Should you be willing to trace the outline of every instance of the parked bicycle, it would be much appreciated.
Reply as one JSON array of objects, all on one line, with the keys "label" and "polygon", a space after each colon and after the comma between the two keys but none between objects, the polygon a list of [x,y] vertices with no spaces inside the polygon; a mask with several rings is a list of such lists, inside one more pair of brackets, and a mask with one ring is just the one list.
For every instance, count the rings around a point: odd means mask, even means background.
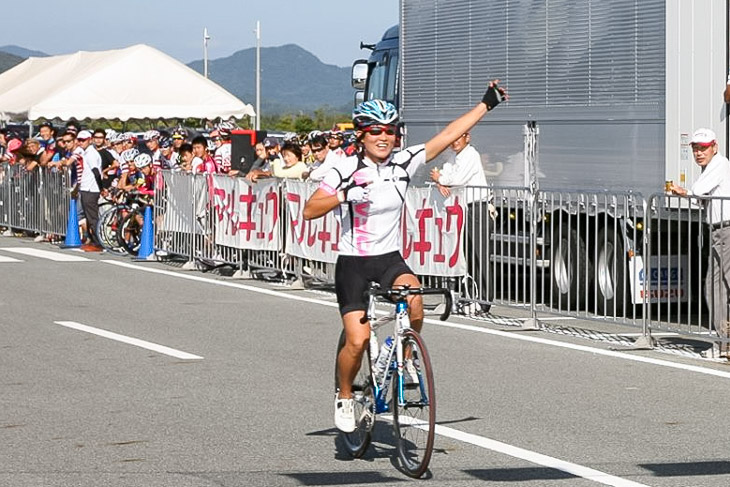
[{"label": "parked bicycle", "polygon": [[145,207],[152,204],[151,196],[137,191],[119,192],[115,197],[116,202],[100,215],[97,227],[97,232],[101,245],[108,250],[137,255],[140,246]]},{"label": "parked bicycle", "polygon": [[141,244],[141,240],[144,223],[144,218],[145,208],[152,205],[152,196],[147,194],[141,193],[136,191],[128,192],[130,199],[130,211],[124,215],[117,233],[117,237],[120,245],[131,255],[137,256]]},{"label": "parked bicycle", "polygon": [[[408,313],[407,297],[411,295],[444,295],[445,307],[440,317],[442,321],[447,319],[452,309],[452,298],[449,289],[405,288],[382,289],[376,284],[371,284],[368,294],[368,312],[362,323],[370,322],[371,334],[367,353],[363,354],[362,364],[353,384],[353,393],[356,427],[353,433],[341,433],[346,449],[351,456],[358,458],[364,454],[370,444],[377,414],[390,413],[394,427],[399,461],[405,473],[414,478],[420,478],[427,470],[433,450],[436,410],[434,378],[430,360],[425,344],[420,334],[411,328]],[[376,304],[378,296],[395,302],[395,311],[380,318],[376,318]],[[380,346],[377,333],[379,327],[394,320],[393,335],[386,337]],[[345,343],[345,334],[343,329],[338,345],[337,356]],[[335,372],[335,389],[339,380]]]},{"label": "parked bicycle", "polygon": [[99,213],[99,219],[97,223],[96,233],[100,243],[105,250],[120,253],[126,253],[126,249],[121,246],[117,234],[125,215],[131,211],[131,206],[126,192],[113,188],[110,195],[104,203],[100,204]]}]

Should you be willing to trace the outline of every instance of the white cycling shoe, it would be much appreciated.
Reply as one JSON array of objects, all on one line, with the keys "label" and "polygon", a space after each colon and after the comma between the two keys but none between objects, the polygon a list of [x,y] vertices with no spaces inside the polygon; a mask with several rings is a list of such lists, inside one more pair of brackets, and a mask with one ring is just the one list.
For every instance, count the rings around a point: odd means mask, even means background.
[{"label": "white cycling shoe", "polygon": [[334,418],[335,426],[341,431],[345,433],[352,433],[356,428],[354,413],[354,403],[353,399],[341,398],[340,399],[336,393],[335,398],[335,409]]}]

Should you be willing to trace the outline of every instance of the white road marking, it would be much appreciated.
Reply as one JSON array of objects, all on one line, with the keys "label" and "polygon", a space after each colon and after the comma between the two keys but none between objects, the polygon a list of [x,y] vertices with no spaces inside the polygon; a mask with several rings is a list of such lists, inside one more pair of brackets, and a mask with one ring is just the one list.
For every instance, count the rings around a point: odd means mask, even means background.
[{"label": "white road marking", "polygon": [[203,357],[192,354],[150,342],[122,335],[101,329],[71,321],[56,321],[53,323],[66,327],[93,334],[153,351],[186,360],[203,359]]},{"label": "white road marking", "polygon": [[261,288],[227,281],[220,281],[190,274],[183,274],[179,272],[170,271],[141,266],[120,261],[108,260],[101,260],[101,262],[137,270],[175,277],[183,279],[240,289],[267,295],[316,304],[337,308],[338,306],[336,302],[328,302],[318,299],[295,295],[289,293]]},{"label": "white road marking", "polygon": [[424,319],[424,321],[439,326],[460,329],[493,335],[535,343],[579,351],[616,358],[677,369],[729,379],[730,379],[730,372],[728,372],[680,363],[676,363],[661,359],[641,356],[613,350],[604,349],[564,342],[556,341],[538,337],[498,330],[483,328],[465,324],[444,322],[428,319]]},{"label": "white road marking", "polygon": [[13,263],[24,262],[21,260],[10,257],[0,255],[0,263]]},{"label": "white road marking", "polygon": [[[541,317],[537,319],[540,321],[565,321],[576,320],[577,318],[569,316],[567,317],[551,316],[553,317]],[[530,318],[515,318],[516,320],[525,321],[532,319]]]},{"label": "white road marking", "polygon": [[[592,481],[605,485],[616,487],[649,487],[646,485],[618,477],[584,466],[545,455],[491,439],[436,424],[434,433],[446,437],[527,461],[531,463],[558,470]],[[423,430],[429,429],[426,422],[413,418],[403,417],[401,420]],[[390,415],[383,415],[383,418],[392,422],[394,418]]]},{"label": "white road marking", "polygon": [[[679,336],[679,334],[674,332],[656,332],[652,331],[651,334],[652,337],[668,337]],[[643,336],[643,333],[620,333],[616,336],[629,337],[639,337]]]},{"label": "white road marking", "polygon": [[86,258],[59,252],[55,252],[32,248],[18,247],[0,247],[0,250],[15,253],[61,262],[91,262],[91,259]]},{"label": "white road marking", "polygon": [[[490,329],[471,325],[441,321],[427,318],[423,321],[438,326],[498,336],[505,338],[529,342],[610,357],[687,371],[726,379],[730,379],[730,373],[718,370],[648,357],[612,350],[604,349],[547,339],[520,333]],[[227,287],[235,288],[297,301],[301,301],[331,307],[337,307],[337,303],[324,301],[272,290],[225,281],[220,281],[199,276],[141,266],[118,261],[102,260],[102,262],[141,271],[171,276],[173,277]]]}]

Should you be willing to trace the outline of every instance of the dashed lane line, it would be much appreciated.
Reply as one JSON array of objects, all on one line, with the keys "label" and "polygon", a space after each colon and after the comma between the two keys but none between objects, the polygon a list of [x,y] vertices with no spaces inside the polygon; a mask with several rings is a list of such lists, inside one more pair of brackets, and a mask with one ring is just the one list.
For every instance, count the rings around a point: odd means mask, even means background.
[{"label": "dashed lane line", "polygon": [[11,257],[0,255],[0,263],[16,263],[23,262],[22,260],[16,259]]},{"label": "dashed lane line", "polygon": [[0,247],[0,251],[4,251],[41,258],[53,261],[62,262],[92,262],[92,260],[87,258],[60,252],[55,252],[33,248],[19,247]]},{"label": "dashed lane line", "polygon": [[[525,334],[519,334],[511,332],[452,322],[446,322],[427,318],[423,321],[437,326],[492,335],[512,339],[588,353],[686,371],[730,380],[730,372],[725,372],[720,370],[697,366],[623,352],[558,341]],[[272,296],[331,307],[338,307],[336,303],[289,293],[236,283],[212,279],[199,276],[141,266],[124,262],[108,260],[102,260],[101,262],[136,270],[170,276],[172,277],[239,289]]]},{"label": "dashed lane line", "polygon": [[135,346],[178,358],[188,360],[199,360],[204,358],[193,354],[143,340],[123,335],[71,321],[55,321],[54,323],[65,327],[89,333],[106,338]]}]

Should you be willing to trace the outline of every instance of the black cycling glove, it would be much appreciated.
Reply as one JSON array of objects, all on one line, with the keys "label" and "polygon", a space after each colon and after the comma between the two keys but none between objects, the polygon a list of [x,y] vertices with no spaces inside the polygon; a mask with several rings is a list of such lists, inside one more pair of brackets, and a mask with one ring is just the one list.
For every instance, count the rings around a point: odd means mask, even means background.
[{"label": "black cycling glove", "polygon": [[496,107],[503,99],[503,97],[499,90],[499,86],[495,84],[487,89],[481,101],[486,104],[488,111],[490,111]]}]

